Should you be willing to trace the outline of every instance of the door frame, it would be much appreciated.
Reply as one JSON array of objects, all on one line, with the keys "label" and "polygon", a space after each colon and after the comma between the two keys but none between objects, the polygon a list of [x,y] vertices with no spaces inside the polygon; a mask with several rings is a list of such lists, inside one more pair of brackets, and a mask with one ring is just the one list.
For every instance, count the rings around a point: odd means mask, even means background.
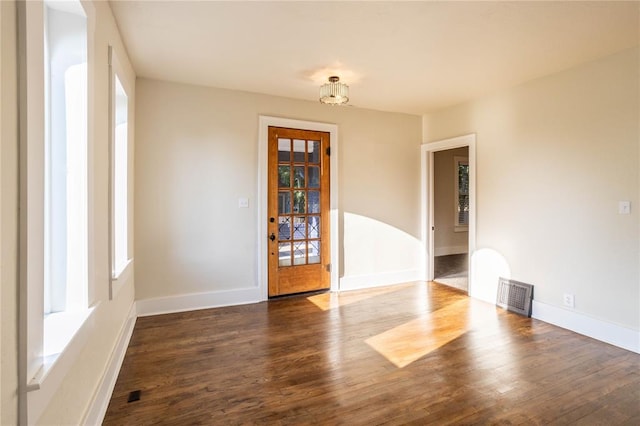
[{"label": "door frame", "polygon": [[425,255],[421,261],[424,280],[433,282],[434,276],[434,233],[431,228],[435,225],[434,215],[434,152],[448,150],[463,147],[469,147],[469,211],[468,246],[468,272],[468,294],[473,296],[475,283],[472,258],[476,244],[476,133],[442,140],[421,144],[421,221],[422,225],[421,240]]},{"label": "door frame", "polygon": [[330,133],[330,144],[331,148],[329,168],[330,180],[330,205],[329,209],[330,231],[330,261],[331,265],[330,280],[330,292],[339,291],[339,252],[338,227],[339,223],[338,194],[338,125],[329,123],[315,122],[278,117],[259,115],[258,167],[258,190],[257,194],[258,218],[257,230],[258,256],[257,262],[258,270],[258,275],[257,279],[261,300],[268,300],[268,234],[267,230],[268,212],[268,130],[270,126],[326,132]]}]

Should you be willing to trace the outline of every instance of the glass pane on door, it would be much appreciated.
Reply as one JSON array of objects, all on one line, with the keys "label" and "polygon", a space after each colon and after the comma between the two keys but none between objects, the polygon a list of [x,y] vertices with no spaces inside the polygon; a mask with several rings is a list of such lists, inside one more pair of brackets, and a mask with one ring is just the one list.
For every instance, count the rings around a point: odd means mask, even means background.
[{"label": "glass pane on door", "polygon": [[291,144],[291,140],[287,139],[280,138],[278,141],[278,162],[290,162]]},{"label": "glass pane on door", "polygon": [[305,213],[306,209],[306,200],[305,191],[293,191],[294,200],[293,207],[293,212],[296,213]]},{"label": "glass pane on door", "polygon": [[302,265],[306,264],[306,243],[302,242],[298,242],[300,243],[295,243],[293,244],[294,248],[294,265]]},{"label": "glass pane on door", "polygon": [[279,243],[279,266],[291,266],[291,243]]},{"label": "glass pane on door", "polygon": [[294,226],[293,239],[296,240],[306,239],[306,218],[304,217],[295,217],[294,220]]},{"label": "glass pane on door", "polygon": [[320,168],[317,166],[308,166],[307,173],[308,171],[308,177],[309,185],[308,183],[309,188],[319,188],[320,186]]},{"label": "glass pane on door", "polygon": [[291,213],[291,191],[279,191],[278,196],[278,214],[286,214]]},{"label": "glass pane on door", "polygon": [[301,163],[305,162],[305,145],[306,145],[304,140],[294,140],[293,143],[293,161],[296,163]]},{"label": "glass pane on door", "polygon": [[291,167],[287,165],[282,165],[278,167],[279,188],[288,188],[292,185],[290,183],[291,171]]},{"label": "glass pane on door", "polygon": [[320,192],[318,191],[308,191],[308,206],[307,212],[310,213],[320,213]]},{"label": "glass pane on door", "polygon": [[305,166],[295,166],[294,169],[294,173],[293,184],[294,188],[304,188],[305,186]]},{"label": "glass pane on door", "polygon": [[319,241],[309,241],[308,252],[308,262],[309,264],[313,264],[320,263],[320,248],[321,242]]},{"label": "glass pane on door", "polygon": [[282,241],[291,239],[291,228],[290,217],[286,216],[279,216],[278,236],[278,240]]},{"label": "glass pane on door", "polygon": [[308,238],[311,239],[316,239],[320,238],[320,216],[309,216],[308,219]]},{"label": "glass pane on door", "polygon": [[316,164],[320,163],[320,145],[321,147],[320,141],[308,141],[308,162],[314,164]]}]

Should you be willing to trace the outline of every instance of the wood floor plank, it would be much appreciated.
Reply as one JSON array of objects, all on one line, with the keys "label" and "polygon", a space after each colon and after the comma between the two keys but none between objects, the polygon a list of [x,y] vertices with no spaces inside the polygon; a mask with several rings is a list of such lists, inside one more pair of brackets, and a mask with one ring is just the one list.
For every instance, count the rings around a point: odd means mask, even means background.
[{"label": "wood floor plank", "polygon": [[[636,424],[640,416],[640,355],[468,298],[463,292],[435,283],[418,282],[385,288],[344,293],[291,297],[255,304],[138,318],[104,421],[104,425],[188,425],[319,424],[323,425],[474,424]],[[141,400],[127,403],[128,394],[140,389]]]}]

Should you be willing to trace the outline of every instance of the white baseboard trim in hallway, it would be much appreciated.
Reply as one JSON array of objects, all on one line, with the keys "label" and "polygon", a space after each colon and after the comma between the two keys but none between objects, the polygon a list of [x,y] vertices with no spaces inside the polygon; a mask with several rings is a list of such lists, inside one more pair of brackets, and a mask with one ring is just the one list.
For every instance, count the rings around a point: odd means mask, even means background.
[{"label": "white baseboard trim in hallway", "polygon": [[107,364],[107,366],[91,403],[82,423],[84,425],[101,425],[107,410],[129,344],[135,325],[137,317],[136,310],[136,303],[133,302],[126,321],[122,329],[117,342]]},{"label": "white baseboard trim in hallway", "polygon": [[465,246],[457,246],[443,247],[435,248],[434,253],[435,256],[442,256],[458,254],[464,254],[468,253],[468,246],[464,245]]},{"label": "white baseboard trim in hallway", "polygon": [[202,293],[195,293],[139,300],[136,301],[136,305],[138,316],[146,316],[187,311],[219,307],[256,303],[261,301],[261,291],[257,286],[243,289],[218,291]]},{"label": "white baseboard trim in hallway", "polygon": [[596,319],[576,312],[539,302],[534,300],[532,308],[532,317],[540,320],[572,331],[621,348],[640,354],[640,331],[635,330],[616,324]]}]

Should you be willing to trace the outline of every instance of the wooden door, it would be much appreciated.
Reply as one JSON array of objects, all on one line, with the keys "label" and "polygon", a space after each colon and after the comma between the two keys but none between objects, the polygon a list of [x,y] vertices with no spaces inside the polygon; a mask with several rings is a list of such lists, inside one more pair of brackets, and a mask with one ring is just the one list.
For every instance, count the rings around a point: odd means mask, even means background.
[{"label": "wooden door", "polygon": [[329,195],[329,150],[330,142],[329,133],[313,131],[273,127],[269,127],[268,176],[268,258],[269,270],[268,285],[270,297],[326,289],[330,288]]}]

